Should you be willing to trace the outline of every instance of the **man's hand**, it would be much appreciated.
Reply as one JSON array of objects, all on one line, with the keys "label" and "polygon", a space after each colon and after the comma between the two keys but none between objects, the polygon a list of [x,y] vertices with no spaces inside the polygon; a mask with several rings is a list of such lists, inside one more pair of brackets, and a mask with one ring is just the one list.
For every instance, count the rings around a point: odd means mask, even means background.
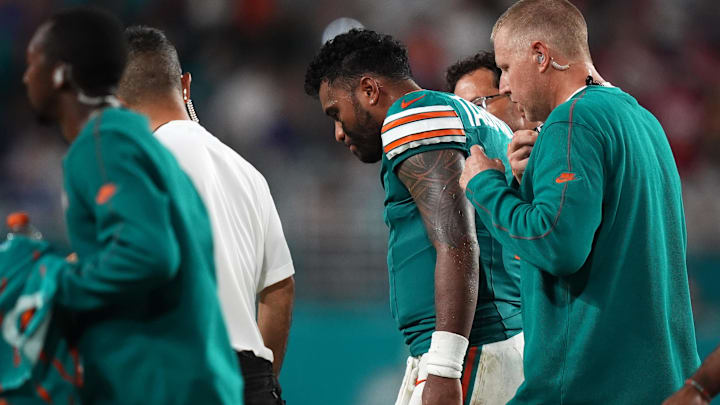
[{"label": "man's hand", "polygon": [[505,167],[500,159],[491,159],[486,156],[483,149],[479,146],[475,145],[470,148],[471,155],[466,159],[465,166],[459,180],[459,183],[463,190],[465,190],[469,182],[473,177],[482,172],[488,170],[497,170],[505,173]]},{"label": "man's hand", "polygon": [[527,166],[530,154],[539,134],[534,130],[520,130],[515,132],[511,142],[508,147],[508,159],[512,169],[512,173],[519,183],[521,182],[523,174]]},{"label": "man's hand", "polygon": [[463,401],[462,396],[462,387],[459,379],[453,379],[441,377],[433,375],[428,375],[427,380],[423,389],[422,400],[422,405],[461,405]]},{"label": "man's hand", "polygon": [[663,402],[663,405],[708,405],[709,403],[703,399],[699,392],[694,388],[686,385],[678,391],[673,395]]}]

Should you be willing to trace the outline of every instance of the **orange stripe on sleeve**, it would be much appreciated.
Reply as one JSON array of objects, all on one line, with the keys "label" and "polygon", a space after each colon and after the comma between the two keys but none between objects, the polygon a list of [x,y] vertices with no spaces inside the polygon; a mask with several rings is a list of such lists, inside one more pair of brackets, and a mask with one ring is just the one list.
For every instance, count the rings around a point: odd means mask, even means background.
[{"label": "orange stripe on sleeve", "polygon": [[461,383],[463,403],[464,403],[467,396],[468,392],[471,388],[470,385],[470,381],[478,348],[477,346],[472,346],[468,351],[465,362],[465,369],[463,374]]},{"label": "orange stripe on sleeve", "polygon": [[459,117],[455,111],[439,111],[437,112],[432,112],[420,113],[397,119],[387,124],[382,127],[381,132],[385,132],[391,129],[406,123],[417,121],[430,118],[449,117]]},{"label": "orange stripe on sleeve", "polygon": [[63,365],[57,358],[53,358],[52,364],[56,369],[62,378],[67,381],[74,384],[75,383],[75,379],[68,374]]},{"label": "orange stripe on sleeve", "polygon": [[391,143],[384,148],[385,153],[389,152],[397,147],[413,141],[431,138],[444,136],[459,135],[465,135],[464,130],[460,129],[443,129],[437,130],[429,131],[407,136],[397,140]]},{"label": "orange stripe on sleeve", "polygon": [[51,404],[53,403],[50,395],[46,389],[40,385],[36,385],[36,391],[39,397],[43,399],[46,403]]}]

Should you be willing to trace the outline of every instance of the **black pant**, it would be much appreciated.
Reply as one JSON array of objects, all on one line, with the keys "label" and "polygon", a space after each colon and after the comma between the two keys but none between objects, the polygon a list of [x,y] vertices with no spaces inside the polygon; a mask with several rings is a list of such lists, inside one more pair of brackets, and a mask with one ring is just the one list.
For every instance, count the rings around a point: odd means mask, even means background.
[{"label": "black pant", "polygon": [[237,353],[244,382],[244,405],[285,405],[285,401],[281,398],[281,389],[278,380],[273,372],[272,363],[265,359],[258,357],[251,351],[242,351]]}]

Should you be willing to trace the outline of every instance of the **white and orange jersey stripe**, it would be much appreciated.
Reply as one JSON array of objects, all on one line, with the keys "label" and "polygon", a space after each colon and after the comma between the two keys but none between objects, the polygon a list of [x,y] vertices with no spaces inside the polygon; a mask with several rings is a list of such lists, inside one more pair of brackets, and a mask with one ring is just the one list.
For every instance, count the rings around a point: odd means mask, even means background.
[{"label": "white and orange jersey stripe", "polygon": [[450,105],[438,105],[413,108],[388,116],[384,121],[381,133],[384,151],[389,159],[409,149],[424,145],[435,144],[445,142],[451,142],[466,143],[466,136],[462,120]]}]

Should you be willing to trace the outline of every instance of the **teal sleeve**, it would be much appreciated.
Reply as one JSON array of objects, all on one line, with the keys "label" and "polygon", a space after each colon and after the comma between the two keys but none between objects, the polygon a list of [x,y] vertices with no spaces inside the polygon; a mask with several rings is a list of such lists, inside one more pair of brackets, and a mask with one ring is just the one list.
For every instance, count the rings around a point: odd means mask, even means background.
[{"label": "teal sleeve", "polygon": [[81,209],[86,210],[88,219],[95,224],[97,252],[89,257],[80,257],[80,261],[63,272],[59,292],[59,304],[74,310],[92,310],[129,299],[136,295],[145,293],[166,283],[176,275],[180,264],[179,246],[171,224],[169,196],[159,185],[158,176],[147,154],[136,144],[122,135],[106,132],[100,137],[88,137],[74,149],[65,166],[65,180],[69,204],[79,204]]},{"label": "teal sleeve", "polygon": [[595,234],[601,220],[604,180],[604,157],[603,148],[598,136],[588,128],[576,123],[560,122],[544,128],[534,151],[534,168],[524,176],[531,176],[533,197],[531,201],[524,201],[519,191],[509,187],[503,173],[493,170],[484,171],[471,179],[466,190],[466,194],[475,207],[481,219],[496,238],[513,253],[537,267],[557,276],[569,275],[580,269],[589,255]]}]

